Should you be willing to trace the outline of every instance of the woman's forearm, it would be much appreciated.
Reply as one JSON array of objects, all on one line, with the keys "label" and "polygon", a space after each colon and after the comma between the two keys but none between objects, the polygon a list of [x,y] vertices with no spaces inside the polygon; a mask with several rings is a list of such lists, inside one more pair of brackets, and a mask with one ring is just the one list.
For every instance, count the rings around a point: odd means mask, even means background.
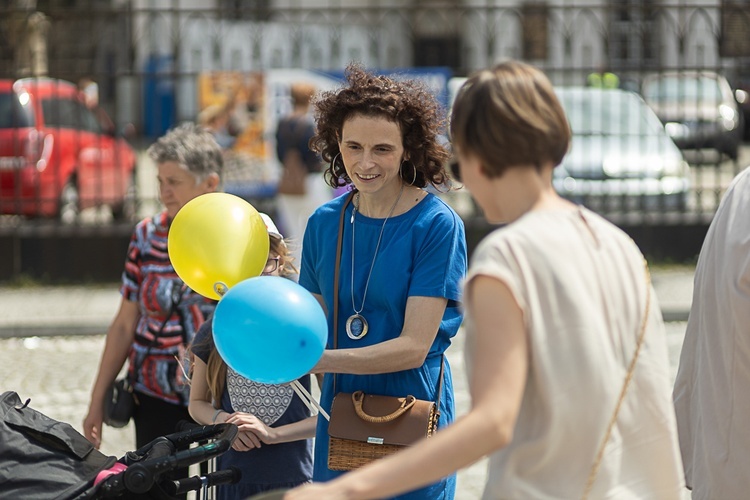
[{"label": "woman's forearm", "polygon": [[354,349],[331,349],[325,351],[312,371],[314,373],[334,373],[367,374],[388,373],[417,368],[423,364],[430,346],[423,343],[414,342],[412,339],[401,337],[370,346]]},{"label": "woman's forearm", "polygon": [[108,330],[104,347],[97,375],[92,388],[92,402],[103,401],[108,388],[118,375],[126,360],[135,335],[135,326],[139,315],[137,304],[122,299],[119,311]]},{"label": "woman's forearm", "polygon": [[404,324],[400,333],[396,338],[365,347],[353,349],[344,349],[326,350],[312,372],[316,373],[334,373],[367,374],[389,373],[417,368],[423,365],[438,332],[447,302],[445,298],[413,296],[407,300]]}]

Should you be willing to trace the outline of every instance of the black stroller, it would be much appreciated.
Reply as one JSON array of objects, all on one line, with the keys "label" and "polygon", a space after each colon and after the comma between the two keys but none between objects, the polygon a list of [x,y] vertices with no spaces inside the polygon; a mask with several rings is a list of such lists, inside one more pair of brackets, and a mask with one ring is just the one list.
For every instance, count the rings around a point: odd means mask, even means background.
[{"label": "black stroller", "polygon": [[209,426],[185,425],[186,429],[157,439],[138,450],[129,452],[119,459],[104,455],[70,425],[50,418],[28,406],[29,400],[23,402],[15,392],[9,391],[0,396],[0,486],[3,498],[48,499],[105,499],[109,498],[146,499],[169,499],[177,495],[215,485],[239,481],[240,472],[236,469],[213,472],[202,477],[196,476],[179,480],[166,479],[162,477],[167,472],[203,462],[220,455],[229,449],[238,432],[237,426],[230,424],[220,424]]}]

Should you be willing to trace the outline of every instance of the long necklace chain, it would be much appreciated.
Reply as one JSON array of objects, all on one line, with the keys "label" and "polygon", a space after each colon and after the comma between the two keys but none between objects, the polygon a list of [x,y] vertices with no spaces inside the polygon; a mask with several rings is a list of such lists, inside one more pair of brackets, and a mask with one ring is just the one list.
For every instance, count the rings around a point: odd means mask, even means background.
[{"label": "long necklace chain", "polygon": [[[352,224],[352,252],[351,287],[352,307],[356,315],[359,315],[364,308],[365,303],[370,280],[376,259],[386,223],[393,213],[404,191],[404,184],[402,183],[400,192],[383,223],[380,231],[371,265],[366,282],[361,308],[358,310],[355,305],[354,292],[354,280],[355,258],[354,254],[355,231],[354,217],[358,207],[358,203],[354,205],[351,222]],[[359,201],[359,194],[357,194],[357,201]]]}]

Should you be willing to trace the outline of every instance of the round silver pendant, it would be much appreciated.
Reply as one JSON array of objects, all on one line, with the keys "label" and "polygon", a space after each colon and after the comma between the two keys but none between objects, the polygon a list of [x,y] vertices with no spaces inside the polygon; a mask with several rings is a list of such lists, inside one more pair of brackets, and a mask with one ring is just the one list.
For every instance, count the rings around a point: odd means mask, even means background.
[{"label": "round silver pendant", "polygon": [[346,330],[348,337],[354,340],[358,340],[362,338],[367,334],[368,330],[368,324],[365,318],[360,314],[354,314],[347,319],[346,326]]}]

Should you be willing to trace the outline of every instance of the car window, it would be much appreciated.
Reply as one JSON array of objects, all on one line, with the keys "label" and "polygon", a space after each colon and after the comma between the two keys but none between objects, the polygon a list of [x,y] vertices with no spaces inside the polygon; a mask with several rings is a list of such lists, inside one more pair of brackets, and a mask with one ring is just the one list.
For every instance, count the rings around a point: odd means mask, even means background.
[{"label": "car window", "polygon": [[34,126],[34,119],[33,106],[28,94],[24,92],[20,96],[12,92],[0,93],[0,128],[11,128],[30,127]]},{"label": "car window", "polygon": [[78,130],[101,133],[101,127],[97,119],[83,103],[70,99],[51,98],[42,100],[42,107],[46,126]]},{"label": "car window", "polygon": [[665,76],[646,83],[643,90],[645,98],[652,101],[665,104],[671,103],[690,102],[721,102],[722,96],[720,86],[715,78],[704,76]]},{"label": "car window", "polygon": [[592,91],[566,92],[558,92],[558,96],[564,108],[574,135],[648,135],[662,132],[662,125],[658,118],[651,112],[650,108],[636,96],[630,93],[605,90],[594,90]]}]

